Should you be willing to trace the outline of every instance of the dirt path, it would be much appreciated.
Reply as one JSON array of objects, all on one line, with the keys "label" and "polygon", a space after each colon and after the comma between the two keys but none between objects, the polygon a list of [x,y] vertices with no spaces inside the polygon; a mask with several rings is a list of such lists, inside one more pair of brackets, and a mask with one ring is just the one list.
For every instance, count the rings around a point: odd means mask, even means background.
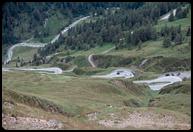
[{"label": "dirt path", "polygon": [[149,59],[145,59],[140,63],[139,67],[142,67],[148,60]]},{"label": "dirt path", "polygon": [[[132,70],[131,69],[123,68],[119,68],[106,75],[95,75],[91,77],[104,78],[111,78],[120,77],[129,78],[134,77],[134,74]],[[93,58],[93,54],[92,54],[88,56],[88,60],[92,67],[97,67],[94,63]],[[106,50],[107,51],[105,51],[100,54],[105,54],[109,52],[114,49],[115,49],[115,46],[111,48]]]},{"label": "dirt path", "polygon": [[68,70],[64,70],[63,72],[72,72],[76,67],[77,69],[77,66],[73,66],[72,68]]},{"label": "dirt path", "polygon": [[107,51],[102,52],[102,54],[105,54],[109,52],[114,49],[115,49],[115,46],[111,48],[106,50]]},{"label": "dirt path", "polygon": [[88,60],[92,67],[96,67],[96,66],[93,61],[92,58],[93,58],[93,54],[92,54],[88,56]]},{"label": "dirt path", "polygon": [[[94,54],[92,54],[88,56],[88,61],[91,65],[92,67],[96,67],[96,66],[93,61],[93,59],[92,59]],[[115,49],[115,46],[111,48],[106,50],[107,51],[105,51],[100,54],[105,54],[109,52],[114,49]]]}]

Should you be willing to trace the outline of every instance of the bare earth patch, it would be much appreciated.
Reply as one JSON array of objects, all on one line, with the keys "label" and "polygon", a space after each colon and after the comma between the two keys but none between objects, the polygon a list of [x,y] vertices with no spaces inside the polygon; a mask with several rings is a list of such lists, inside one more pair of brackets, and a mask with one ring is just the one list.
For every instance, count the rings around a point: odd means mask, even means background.
[{"label": "bare earth patch", "polygon": [[88,120],[96,120],[97,118],[97,114],[99,113],[96,112],[91,113],[87,114]]},{"label": "bare earth patch", "polygon": [[63,126],[64,125],[60,122],[56,120],[47,120],[49,121],[45,120],[36,118],[26,117],[12,117],[2,114],[2,125],[4,129],[14,130],[13,129],[25,130],[23,129],[28,130],[44,130],[49,129],[54,130],[61,129]]},{"label": "bare earth patch", "polygon": [[129,114],[124,118],[121,118],[117,116],[111,116],[111,119],[103,120],[99,120],[98,123],[105,126],[109,128],[116,128],[121,129],[129,127],[139,128],[152,129],[190,129],[191,127],[191,125],[189,123],[182,121],[177,120],[173,115],[165,114],[159,114],[151,112],[135,112],[131,113],[127,113]]}]

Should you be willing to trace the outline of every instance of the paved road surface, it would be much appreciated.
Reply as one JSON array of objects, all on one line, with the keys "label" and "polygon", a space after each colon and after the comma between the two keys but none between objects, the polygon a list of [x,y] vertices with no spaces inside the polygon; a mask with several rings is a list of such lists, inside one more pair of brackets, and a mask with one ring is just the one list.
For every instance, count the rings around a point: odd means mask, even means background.
[{"label": "paved road surface", "polygon": [[130,69],[123,68],[119,68],[113,71],[109,74],[105,75],[95,75],[91,77],[102,78],[118,78],[122,77],[126,78],[130,78],[134,77],[134,72]]},{"label": "paved road surface", "polygon": [[[168,20],[171,13],[171,12],[168,12],[168,13],[162,16],[161,16],[160,20]],[[172,10],[173,15],[175,16],[176,14],[176,9]]]},{"label": "paved road surface", "polygon": [[170,72],[162,74],[162,75],[155,79],[149,80],[143,80],[137,81],[133,81],[133,83],[137,83],[139,84],[141,83],[146,84],[153,90],[159,90],[166,86],[177,82],[181,82],[184,78],[191,78],[191,71],[178,71],[174,72]]},{"label": "paved road surface", "polygon": [[[48,44],[50,43],[37,43],[31,42],[29,43],[26,41],[21,43],[16,44],[9,48],[9,50],[7,52],[7,56],[4,62],[4,65],[8,63],[10,61],[11,61],[13,55],[13,51],[15,47],[25,46],[26,47],[43,47]],[[81,21],[86,19],[90,17],[91,16],[88,16],[81,18],[74,22],[63,30],[61,31],[62,33],[63,34],[68,31],[68,30],[76,25]],[[51,43],[53,43],[57,41],[59,37],[60,34],[57,34],[51,41]]]}]

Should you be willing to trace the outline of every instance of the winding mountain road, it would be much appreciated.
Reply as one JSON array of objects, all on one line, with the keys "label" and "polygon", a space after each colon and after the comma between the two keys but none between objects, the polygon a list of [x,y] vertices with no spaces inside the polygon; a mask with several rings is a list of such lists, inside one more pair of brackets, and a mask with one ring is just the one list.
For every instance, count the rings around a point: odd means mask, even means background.
[{"label": "winding mountain road", "polygon": [[[161,16],[160,20],[168,20],[171,14],[171,12],[168,12],[168,13],[162,16]],[[173,9],[172,12],[175,17],[176,14],[176,9]]]},{"label": "winding mountain road", "polygon": [[42,47],[46,46],[45,45],[44,43],[27,43],[23,42],[25,43],[20,43],[16,44],[9,48],[9,49],[7,53],[7,57],[4,62],[4,65],[8,63],[10,61],[11,61],[13,54],[13,50],[17,47],[23,47],[21,46],[26,47],[33,47],[34,48],[39,47],[37,48]]},{"label": "winding mountain road", "polygon": [[191,71],[178,71],[174,72],[170,72],[162,74],[162,75],[155,79],[149,80],[145,80],[133,81],[133,83],[142,84],[146,84],[151,88],[149,89],[155,90],[159,90],[166,86],[177,82],[181,82],[183,79],[187,78],[191,78]]},{"label": "winding mountain road", "polygon": [[56,74],[62,74],[63,72],[61,68],[55,67],[51,67],[47,68],[2,68],[2,72],[3,70],[4,72],[17,70],[18,72],[18,70],[21,71],[37,71],[41,73]]},{"label": "winding mountain road", "polygon": [[[11,61],[13,55],[13,51],[15,47],[25,46],[26,47],[36,47],[40,48],[38,47],[43,47],[48,44],[50,43],[37,43],[33,42],[27,43],[29,42],[25,41],[24,42],[16,44],[9,48],[7,52],[7,56],[5,60],[4,61],[4,65],[8,63],[10,61]],[[83,17],[74,22],[63,30],[60,32],[63,34],[69,30],[71,28],[77,25],[79,22],[84,20],[90,17],[91,16],[85,16],[87,17]],[[51,41],[51,44],[55,42],[59,39],[59,35],[61,34],[57,34]]]},{"label": "winding mountain road", "polygon": [[[191,76],[191,71],[185,72],[174,72],[166,73],[155,79],[149,80],[132,81],[135,83],[144,83],[148,85],[152,90],[159,90],[165,86],[166,86],[173,83],[182,81],[185,78],[190,78]],[[72,67],[72,69],[64,71],[63,70],[57,67],[43,68],[2,68],[2,70],[7,72],[8,71],[16,70],[29,71],[33,71],[44,72],[52,74],[61,74],[64,72],[72,72],[76,66],[74,67]],[[111,74],[103,75],[96,75],[91,77],[109,78],[120,77],[129,78],[134,77],[134,73],[132,70],[123,68],[119,68],[109,73]],[[7,64],[11,59],[13,55],[13,51],[15,47],[25,46],[26,47],[34,47],[40,48],[38,47],[43,47],[49,43],[40,43],[30,42],[30,39],[27,40],[21,43],[16,44],[9,48],[8,52],[7,53],[7,57],[4,62],[4,64]],[[60,32],[63,34],[76,25],[81,21],[86,19],[90,17],[91,16],[87,16],[82,18],[81,18],[74,22],[63,30]],[[93,55],[95,54],[92,54],[88,56],[88,60],[92,67],[97,67],[94,62],[93,59]],[[57,41],[59,37],[60,34],[58,34],[52,39],[51,44]],[[164,20],[169,18],[170,12],[169,13],[163,16],[160,20]],[[114,49],[115,47],[110,48],[100,54],[105,54]],[[140,66],[144,65],[147,61],[147,59],[144,59],[140,65]],[[176,13],[176,9],[175,9],[172,11],[174,15],[174,17]]]},{"label": "winding mountain road", "polygon": [[107,78],[105,79],[112,78],[117,78],[124,77],[125,79],[134,77],[134,71],[130,69],[126,68],[119,68],[115,70],[114,69],[111,73],[104,75],[95,75],[90,77],[99,78]]},{"label": "winding mountain road", "polygon": [[[62,74],[64,72],[71,72],[77,67],[76,66],[72,67],[72,68],[68,70],[62,71],[62,69],[57,67],[43,68],[2,68],[2,72],[3,71],[5,72],[14,70],[27,71],[37,71],[41,73],[56,74]],[[27,47],[31,47],[36,48],[34,47],[40,48],[38,47],[43,47],[49,43],[42,43],[28,42],[32,39],[29,39],[21,43],[16,44],[9,48],[9,49],[7,53],[7,57],[4,62],[4,65],[8,63],[10,61],[11,61],[13,55],[13,51],[15,47],[20,47],[22,46]],[[74,22],[70,25],[67,27],[62,31],[60,32],[63,34],[68,31],[68,30],[76,25],[81,21],[86,19],[90,17],[91,16],[87,16],[82,18],[81,18]],[[59,37],[60,34],[57,35],[52,39],[51,44],[57,41]]]},{"label": "winding mountain road", "polygon": [[[83,17],[74,22],[67,27],[63,30],[60,32],[63,34],[69,30],[71,28],[77,25],[79,22],[84,20],[90,17],[91,16],[85,16],[87,17]],[[51,44],[57,41],[60,35],[59,33],[58,35],[57,35],[52,39]]]},{"label": "winding mountain road", "polygon": [[159,90],[165,86],[170,85],[168,84],[173,84],[173,83],[182,81],[182,79],[178,77],[174,76],[167,76],[163,77],[160,77],[155,79],[149,80],[134,81],[132,82],[135,83],[139,83],[137,84],[141,83],[146,84],[151,88],[149,89],[155,90]]}]

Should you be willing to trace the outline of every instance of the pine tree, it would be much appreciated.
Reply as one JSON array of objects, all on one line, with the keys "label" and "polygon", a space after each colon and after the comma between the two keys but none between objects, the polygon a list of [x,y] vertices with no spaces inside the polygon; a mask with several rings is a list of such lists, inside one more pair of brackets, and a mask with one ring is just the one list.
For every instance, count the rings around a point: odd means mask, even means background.
[{"label": "pine tree", "polygon": [[188,9],[186,9],[178,8],[176,12],[176,17],[177,19],[186,18],[188,13]]},{"label": "pine tree", "polygon": [[16,67],[19,67],[17,61],[16,63]]},{"label": "pine tree", "polygon": [[171,43],[169,37],[165,37],[167,38],[164,38],[163,45],[164,48],[167,48],[171,46]]},{"label": "pine tree", "polygon": [[17,60],[17,62],[20,62],[20,57],[18,55]]},{"label": "pine tree", "polygon": [[142,41],[140,40],[138,44],[137,50],[141,50]]},{"label": "pine tree", "polygon": [[176,45],[182,44],[182,35],[178,33],[175,38],[174,41]]},{"label": "pine tree", "polygon": [[24,61],[22,57],[20,64],[21,68],[24,64]]},{"label": "pine tree", "polygon": [[191,27],[189,27],[187,31],[186,36],[191,36]]},{"label": "pine tree", "polygon": [[172,13],[170,15],[168,20],[171,22],[172,21],[174,21],[174,15],[172,10]]},{"label": "pine tree", "polygon": [[189,46],[191,46],[191,37],[189,40]]},{"label": "pine tree", "polygon": [[38,38],[39,36],[38,30],[36,29],[34,33],[34,38]]}]

